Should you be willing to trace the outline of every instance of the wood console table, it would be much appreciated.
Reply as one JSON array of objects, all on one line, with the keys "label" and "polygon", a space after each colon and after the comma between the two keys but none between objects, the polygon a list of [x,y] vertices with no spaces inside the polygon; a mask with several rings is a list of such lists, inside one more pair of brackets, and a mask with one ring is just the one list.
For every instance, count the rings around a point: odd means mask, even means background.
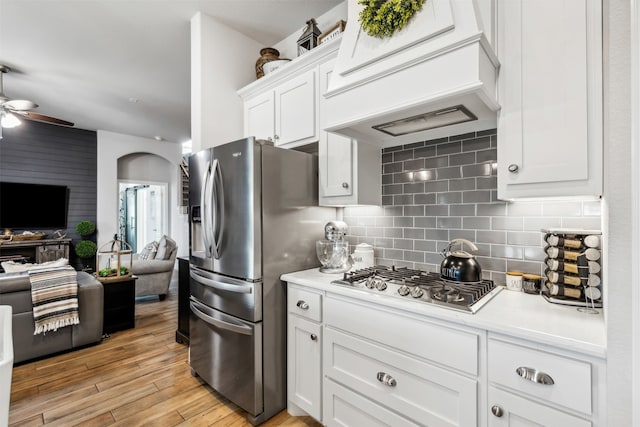
[{"label": "wood console table", "polygon": [[69,246],[72,239],[65,238],[63,239],[27,240],[17,241],[0,241],[0,261],[11,260],[23,260],[32,263],[41,263],[56,260],[60,258],[65,258],[69,259]]}]

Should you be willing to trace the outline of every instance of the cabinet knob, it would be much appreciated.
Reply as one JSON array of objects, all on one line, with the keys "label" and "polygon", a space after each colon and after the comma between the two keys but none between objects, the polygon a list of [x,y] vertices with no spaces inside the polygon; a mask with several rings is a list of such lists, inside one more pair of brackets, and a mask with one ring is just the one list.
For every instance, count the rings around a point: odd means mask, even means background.
[{"label": "cabinet knob", "polygon": [[349,188],[349,184],[347,182],[343,182],[342,185],[342,187],[346,189],[347,188]]},{"label": "cabinet knob", "polygon": [[316,334],[312,334],[311,333],[310,338],[312,341],[316,341],[317,340],[317,336]]},{"label": "cabinet knob", "polygon": [[491,411],[494,416],[498,417],[502,417],[503,413],[503,412],[502,408],[497,405],[493,405],[491,408]]},{"label": "cabinet knob", "polygon": [[508,171],[512,173],[514,173],[518,172],[519,168],[520,167],[516,164],[510,164],[508,167]]},{"label": "cabinet knob", "polygon": [[395,379],[393,377],[386,373],[382,372],[378,372],[377,375],[377,380],[385,385],[392,387],[395,387],[397,383]]},{"label": "cabinet knob", "polygon": [[279,135],[275,134],[277,135],[274,135],[274,138],[276,141],[279,140]]},{"label": "cabinet knob", "polygon": [[296,305],[297,305],[297,307],[303,310],[308,310],[309,308],[309,304],[302,300],[299,300]]},{"label": "cabinet knob", "polygon": [[267,140],[271,142],[273,142],[273,141],[272,137],[267,137]]},{"label": "cabinet knob", "polygon": [[553,385],[555,380],[549,375],[536,369],[527,367],[518,367],[515,372],[521,377],[525,379],[539,384],[548,385]]}]

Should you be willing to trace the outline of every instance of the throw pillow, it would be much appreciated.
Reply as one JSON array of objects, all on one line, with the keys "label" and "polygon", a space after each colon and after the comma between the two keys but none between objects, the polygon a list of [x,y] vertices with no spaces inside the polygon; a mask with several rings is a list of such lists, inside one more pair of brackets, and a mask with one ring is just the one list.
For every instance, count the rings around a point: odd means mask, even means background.
[{"label": "throw pillow", "polygon": [[163,235],[161,239],[160,239],[158,243],[158,247],[156,255],[156,259],[162,260],[165,256],[167,248],[167,244],[166,235]]},{"label": "throw pillow", "polygon": [[158,250],[156,254],[156,259],[166,260],[170,258],[171,254],[176,247],[176,243],[172,239],[165,235],[160,239],[158,246]]},{"label": "throw pillow", "polygon": [[53,261],[46,262],[38,264],[26,263],[21,263],[13,261],[7,261],[1,263],[2,267],[6,273],[12,273],[46,269],[49,268],[60,267],[68,265],[68,259],[64,258],[60,258],[60,259]]},{"label": "throw pillow", "polygon": [[154,241],[150,243],[149,243],[143,248],[138,257],[138,259],[143,260],[150,260],[155,258],[158,250],[158,242]]}]

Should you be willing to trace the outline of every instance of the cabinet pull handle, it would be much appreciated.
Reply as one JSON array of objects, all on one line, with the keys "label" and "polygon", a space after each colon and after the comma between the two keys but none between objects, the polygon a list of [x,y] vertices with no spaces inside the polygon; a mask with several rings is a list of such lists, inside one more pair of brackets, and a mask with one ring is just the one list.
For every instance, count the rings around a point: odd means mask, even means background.
[{"label": "cabinet pull handle", "polygon": [[349,184],[347,182],[343,182],[342,185],[342,187],[346,189],[347,188],[349,188]]},{"label": "cabinet pull handle", "polygon": [[493,405],[491,408],[491,411],[494,416],[498,417],[502,417],[503,413],[503,412],[502,408],[497,405]]},{"label": "cabinet pull handle", "polygon": [[519,169],[519,166],[516,164],[510,164],[508,167],[508,171],[512,173],[516,173]]},{"label": "cabinet pull handle", "polygon": [[525,367],[519,367],[516,369],[516,373],[523,378],[530,381],[541,384],[548,385],[553,385],[554,381],[551,376],[543,372],[537,370],[533,368]]},{"label": "cabinet pull handle", "polygon": [[312,333],[310,336],[310,338],[312,341],[316,341],[317,339],[317,335]]},{"label": "cabinet pull handle", "polygon": [[302,300],[299,300],[296,305],[297,305],[297,307],[303,310],[308,310],[309,308],[309,307],[308,303]]},{"label": "cabinet pull handle", "polygon": [[392,387],[395,387],[397,383],[395,379],[393,377],[386,373],[382,372],[377,372],[377,377],[378,381],[379,381],[385,385]]}]

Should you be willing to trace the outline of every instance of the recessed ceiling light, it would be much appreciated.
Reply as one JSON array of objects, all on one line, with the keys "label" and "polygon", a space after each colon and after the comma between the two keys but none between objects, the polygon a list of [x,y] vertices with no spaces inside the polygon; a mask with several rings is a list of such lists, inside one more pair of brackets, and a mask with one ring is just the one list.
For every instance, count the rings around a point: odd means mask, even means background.
[{"label": "recessed ceiling light", "polygon": [[162,141],[163,139],[163,137],[157,135],[153,137],[155,138],[154,139],[158,141]]}]

